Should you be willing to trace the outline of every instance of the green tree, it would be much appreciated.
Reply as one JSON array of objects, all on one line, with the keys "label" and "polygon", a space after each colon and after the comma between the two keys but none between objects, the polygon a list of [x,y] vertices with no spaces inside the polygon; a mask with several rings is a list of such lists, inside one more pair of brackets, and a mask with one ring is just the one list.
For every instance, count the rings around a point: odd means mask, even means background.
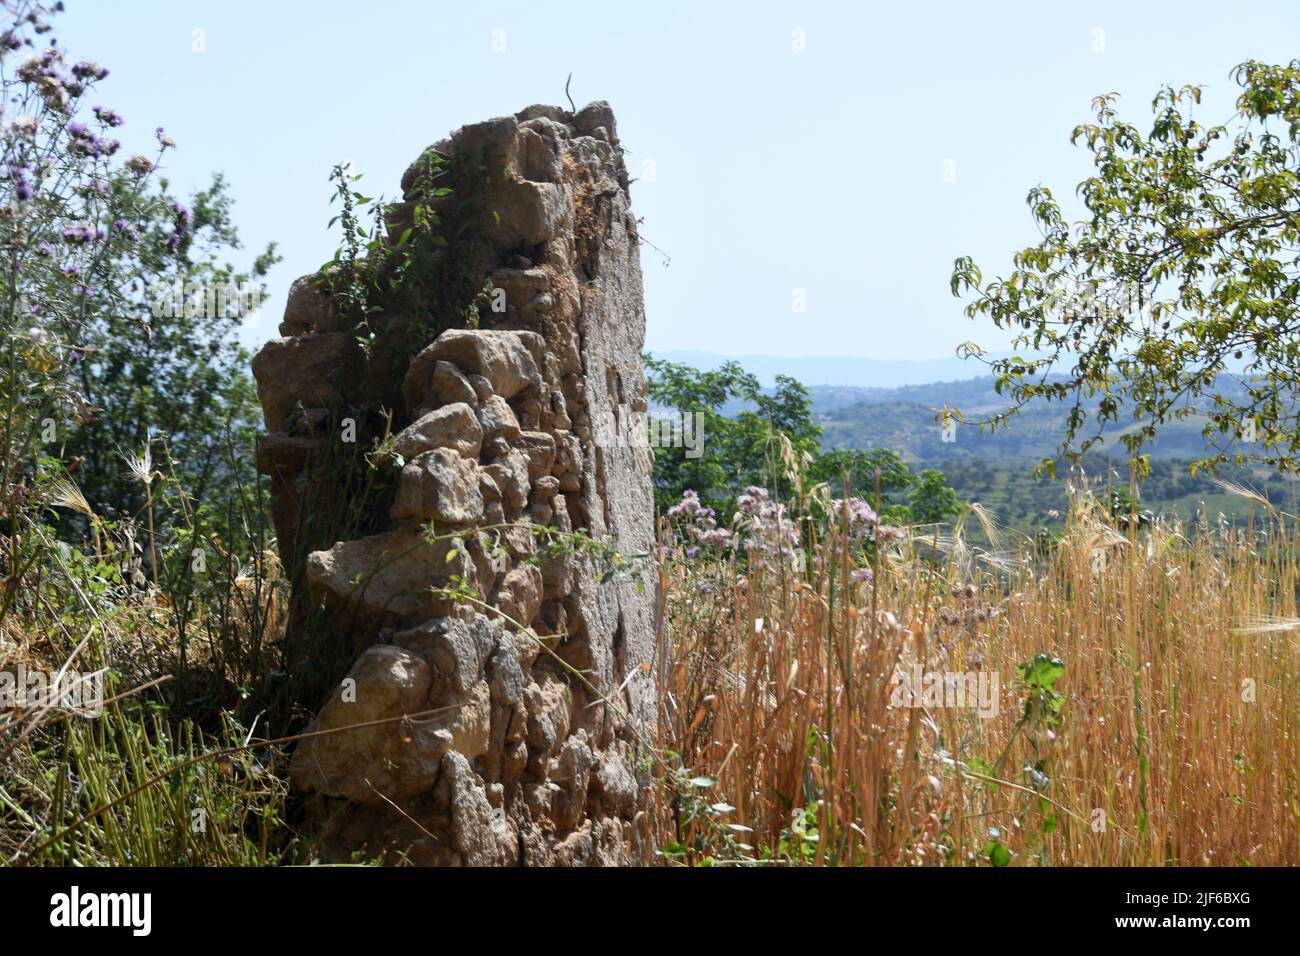
[{"label": "green tree", "polygon": [[877,448],[872,450],[850,449],[836,449],[820,454],[814,460],[809,474],[813,481],[828,483],[838,496],[852,496],[862,498],[875,507],[878,489],[881,518],[885,523],[902,524],[911,521],[911,512],[905,497],[917,478],[898,453],[888,449]]},{"label": "green tree", "polygon": [[955,491],[947,483],[947,479],[944,473],[934,468],[926,468],[917,477],[916,483],[909,492],[908,501],[912,521],[924,524],[944,522],[959,513],[961,506]]},{"label": "green tree", "polygon": [[[1091,152],[1096,173],[1076,187],[1088,216],[1069,224],[1050,190],[1040,185],[1028,194],[1028,205],[1043,238],[1015,255],[1011,275],[987,283],[970,257],[956,260],[951,280],[953,295],[974,294],[965,311],[1016,332],[1015,347],[1028,353],[991,362],[999,391],[1013,399],[1011,410],[988,421],[995,428],[1026,403],[1040,398],[1072,403],[1061,451],[1074,458],[1097,441],[1104,424],[1132,414],[1139,424],[1123,438],[1140,467],[1148,461],[1142,452],[1164,424],[1198,413],[1207,416],[1206,443],[1225,439],[1235,445],[1210,446],[1193,468],[1253,458],[1294,471],[1300,449],[1300,406],[1294,400],[1300,343],[1300,59],[1285,67],[1247,61],[1232,73],[1241,90],[1236,112],[1226,125],[1204,126],[1194,115],[1201,98],[1200,87],[1162,88],[1152,102],[1153,119],[1145,132],[1117,114],[1115,93],[1094,100],[1095,121],[1076,127],[1073,138]],[[1238,362],[1245,390],[1226,394],[1221,376]],[[961,351],[980,356],[982,349],[969,342]],[[1091,411],[1083,402],[1100,398]]]},{"label": "green tree", "polygon": [[[817,452],[820,429],[812,420],[810,393],[800,382],[786,376],[778,376],[771,395],[764,393],[757,378],[732,361],[715,370],[706,371],[646,356],[650,401],[660,408],[691,417],[703,439],[701,453],[693,458],[681,447],[657,447],[654,476],[656,503],[662,510],[676,503],[686,489],[695,489],[703,502],[725,515],[731,510],[735,497],[749,484],[774,488],[780,496],[786,493],[784,468],[773,436],[783,433],[797,456],[812,456]],[[728,416],[723,409],[734,408],[734,415]]]},{"label": "green tree", "polygon": [[275,258],[273,246],[240,270],[224,259],[240,243],[230,220],[230,203],[220,176],[184,205],[157,175],[159,159],[175,145],[162,128],[155,128],[156,153],[125,156],[117,136],[125,118],[104,104],[99,87],[110,71],[91,60],[74,61],[49,37],[49,16],[62,8],[23,0],[6,4],[0,29],[0,81],[5,107],[0,143],[5,159],[0,175],[0,335],[4,366],[0,374],[0,521],[7,539],[4,602],[26,585],[22,571],[42,560],[47,530],[73,537],[97,518],[139,517],[157,469],[179,478],[151,495],[187,492],[182,509],[174,499],[147,510],[150,559],[157,553],[155,531],[178,535],[199,525],[231,541],[232,516],[220,504],[238,495],[236,476],[252,478],[251,440],[256,408],[245,354],[234,337],[240,322],[262,294],[260,279]]},{"label": "green tree", "polygon": [[[169,453],[181,484],[200,506],[209,504],[216,520],[236,478],[252,479],[250,450],[260,418],[246,350],[237,341],[238,328],[265,293],[261,280],[278,257],[272,244],[241,270],[221,258],[240,247],[224,179],[217,174],[208,188],[194,193],[187,207],[171,195],[165,178],[142,207],[146,214],[137,223],[141,241],[118,251],[107,263],[107,274],[117,278],[121,292],[112,309],[95,314],[85,330],[86,358],[76,364],[75,380],[91,412],[68,436],[63,456],[83,460],[75,476],[90,505],[111,514],[137,515],[144,503],[143,484],[126,469],[123,454],[138,454],[149,444],[156,462]],[[129,185],[119,180],[113,188],[124,189]]]}]

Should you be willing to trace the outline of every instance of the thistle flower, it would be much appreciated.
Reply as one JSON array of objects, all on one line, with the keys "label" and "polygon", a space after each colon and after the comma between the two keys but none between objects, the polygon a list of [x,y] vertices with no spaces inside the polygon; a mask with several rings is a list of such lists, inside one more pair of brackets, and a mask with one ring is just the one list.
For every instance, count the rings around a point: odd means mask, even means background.
[{"label": "thistle flower", "polygon": [[168,204],[175,214],[176,224],[165,242],[169,249],[174,252],[178,250],[183,239],[188,234],[189,228],[193,221],[193,213],[185,206],[179,202],[173,201]]},{"label": "thistle flower", "polygon": [[124,166],[137,177],[142,177],[152,171],[154,167],[152,161],[140,154],[130,156],[125,162]]},{"label": "thistle flower", "polygon": [[16,72],[17,77],[25,83],[38,83],[44,76],[46,65],[43,55],[33,55],[26,59]]},{"label": "thistle flower", "polygon": [[24,115],[17,118],[11,123],[11,127],[17,135],[28,140],[34,140],[36,134],[39,128],[39,122],[35,116]]},{"label": "thistle flower", "polygon": [[852,540],[873,539],[879,523],[879,518],[875,511],[861,498],[849,498],[847,499],[833,499],[831,515],[843,528]]},{"label": "thistle flower", "polygon": [[96,237],[96,233],[94,229],[88,225],[83,224],[66,228],[62,231],[63,240],[72,245],[80,245],[93,241]]},{"label": "thistle flower", "polygon": [[93,114],[105,125],[111,127],[119,127],[125,122],[121,115],[112,110],[97,105],[93,107]]},{"label": "thistle flower", "polygon": [[95,230],[85,225],[79,226],[69,226],[64,231],[64,241],[70,246],[81,246],[88,242],[94,241],[95,235]]},{"label": "thistle flower", "polygon": [[90,60],[84,60],[73,66],[72,72],[75,77],[84,81],[95,81],[105,79],[109,74],[109,70]]},{"label": "thistle flower", "polygon": [[715,510],[703,505],[698,497],[698,493],[688,488],[684,493],[680,502],[667,510],[667,518],[682,523],[684,533],[695,542],[686,549],[685,554],[686,558],[695,558],[702,549],[721,549],[732,543],[733,534],[726,529],[718,527]]},{"label": "thistle flower", "polygon": [[800,550],[801,538],[797,524],[790,519],[784,506],[771,500],[766,489],[751,485],[737,500],[736,527],[745,533],[742,545],[752,562],[766,567],[778,562],[798,565],[802,556]]}]

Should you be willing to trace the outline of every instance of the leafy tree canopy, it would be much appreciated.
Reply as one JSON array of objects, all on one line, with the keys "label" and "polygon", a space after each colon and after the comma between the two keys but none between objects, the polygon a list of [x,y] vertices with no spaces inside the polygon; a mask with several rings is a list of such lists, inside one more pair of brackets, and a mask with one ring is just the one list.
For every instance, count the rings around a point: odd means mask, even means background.
[{"label": "leafy tree canopy", "polygon": [[[795,456],[811,455],[817,451],[820,428],[813,422],[810,392],[800,383],[786,376],[777,376],[774,393],[765,395],[756,376],[731,361],[714,370],[706,371],[646,356],[651,403],[675,416],[687,416],[702,445],[697,455],[687,455],[683,447],[655,447],[655,501],[662,510],[677,502],[686,489],[695,489],[705,503],[723,513],[729,512],[736,496],[749,485],[782,488],[785,470],[772,436],[776,433],[785,435]],[[723,411],[725,406],[739,404],[746,406],[730,418]]]},{"label": "leafy tree canopy", "polygon": [[[1074,459],[1096,441],[1102,427],[1130,406],[1137,423],[1123,437],[1140,470],[1148,465],[1143,451],[1164,424],[1199,414],[1206,417],[1207,454],[1192,469],[1254,459],[1295,471],[1300,450],[1300,407],[1293,401],[1300,351],[1300,59],[1285,67],[1247,61],[1233,71],[1241,90],[1235,115],[1222,125],[1204,125],[1195,115],[1202,96],[1200,87],[1162,88],[1152,102],[1153,119],[1145,130],[1119,116],[1114,92],[1094,100],[1095,121],[1076,127],[1072,140],[1091,151],[1096,173],[1076,187],[1088,216],[1071,225],[1048,187],[1035,187],[1027,200],[1042,240],[1016,253],[1010,275],[987,282],[970,257],[956,259],[950,282],[954,296],[973,295],[965,312],[1015,332],[1015,347],[1028,353],[990,362],[1011,408],[984,423],[999,428],[1023,405],[1038,398],[1073,403],[1060,450]],[[1216,386],[1216,376],[1231,372],[1245,388],[1232,397]],[[961,352],[980,356],[983,350],[969,342]],[[1083,404],[1088,398],[1100,398],[1091,412]]]},{"label": "leafy tree canopy", "polygon": [[[821,428],[814,422],[809,390],[795,379],[779,375],[770,394],[762,389],[757,378],[735,362],[727,362],[715,370],[701,371],[686,365],[647,357],[649,395],[659,414],[694,416],[703,439],[699,455],[688,455],[682,447],[659,445],[655,450],[654,486],[657,506],[663,511],[679,502],[687,489],[697,492],[701,502],[726,517],[734,510],[736,497],[751,485],[774,489],[780,498],[792,493],[787,477],[792,465],[803,472],[808,484],[826,482],[836,497],[857,497],[879,506],[883,521],[896,524],[945,521],[958,511],[958,500],[942,472],[929,468],[917,476],[898,453],[885,448],[820,450]],[[777,434],[783,436],[789,449],[783,453]]]}]

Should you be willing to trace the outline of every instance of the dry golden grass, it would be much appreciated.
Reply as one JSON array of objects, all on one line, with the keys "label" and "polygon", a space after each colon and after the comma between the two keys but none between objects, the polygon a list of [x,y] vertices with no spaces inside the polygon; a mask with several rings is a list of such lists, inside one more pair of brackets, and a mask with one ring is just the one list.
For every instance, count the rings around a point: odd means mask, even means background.
[{"label": "dry golden grass", "polygon": [[[662,566],[670,654],[661,706],[662,744],[679,757],[682,772],[661,782],[653,822],[656,842],[676,861],[905,865],[1287,865],[1300,863],[1300,727],[1296,525],[1283,514],[1245,528],[1157,525],[1128,533],[1080,492],[1059,545],[1038,551],[1027,543],[996,554],[970,546],[965,521],[981,522],[986,536],[1002,537],[988,514],[974,510],[945,539],[926,541],[913,529],[885,545],[874,559],[875,584],[844,584],[855,563],[845,536],[830,533],[810,572],[751,570],[748,579],[734,560],[666,561]],[[984,720],[970,707],[890,707],[894,668],[917,662],[933,670],[997,674],[1000,711]],[[1060,659],[1061,722],[1053,731],[1039,710],[1025,722],[1026,690],[1016,668],[1041,653]]]}]

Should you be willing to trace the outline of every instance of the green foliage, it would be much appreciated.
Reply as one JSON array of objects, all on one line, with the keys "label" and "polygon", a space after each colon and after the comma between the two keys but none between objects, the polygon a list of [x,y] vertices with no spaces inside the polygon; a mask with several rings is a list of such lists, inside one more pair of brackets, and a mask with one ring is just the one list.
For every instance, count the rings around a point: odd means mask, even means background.
[{"label": "green foliage", "polygon": [[[820,429],[813,423],[809,390],[792,378],[778,375],[773,395],[764,394],[757,377],[745,371],[737,362],[727,362],[717,370],[705,371],[646,356],[651,403],[683,415],[699,416],[697,430],[703,437],[703,454],[688,458],[681,447],[657,447],[654,476],[656,503],[662,511],[676,503],[687,488],[697,490],[702,501],[724,515],[733,510],[735,498],[750,485],[782,488],[785,478],[774,436],[779,433],[787,437],[796,456],[816,453]],[[723,414],[723,406],[738,402],[747,406],[731,417]]]},{"label": "green foliage", "polygon": [[793,815],[791,825],[781,831],[776,852],[776,858],[800,865],[809,865],[815,862],[820,846],[820,836],[818,824],[818,812],[820,808],[820,800],[814,805],[796,810]]},{"label": "green foliage", "polygon": [[912,520],[912,512],[906,502],[907,492],[917,480],[911,468],[896,451],[884,448],[868,450],[853,448],[839,448],[816,455],[809,469],[809,478],[815,482],[827,482],[837,497],[858,497],[874,505],[879,499],[881,520],[888,524],[906,524]]},{"label": "green foliage", "polygon": [[1108,509],[1112,518],[1122,527],[1139,528],[1150,526],[1155,521],[1155,516],[1150,510],[1139,508],[1132,489],[1127,486],[1111,489],[1108,505]]},{"label": "green foliage", "polygon": [[251,448],[260,417],[247,354],[236,339],[240,323],[265,291],[260,280],[279,258],[272,244],[242,271],[218,258],[240,247],[224,179],[220,175],[191,198],[192,221],[180,242],[168,247],[178,204],[162,179],[139,224],[143,236],[133,255],[119,252],[106,263],[105,279],[124,291],[111,310],[92,316],[85,330],[86,358],[74,365],[74,382],[93,413],[69,432],[60,457],[84,461],[75,478],[92,507],[107,514],[139,516],[145,503],[144,486],[124,465],[123,457],[164,440],[177,476],[197,505],[205,507],[229,540],[231,533],[219,519],[236,470],[244,482],[253,479],[250,456],[229,454],[232,448]]},{"label": "green foliage", "polygon": [[1000,841],[1001,833],[994,827],[990,832],[991,838],[981,851],[982,855],[990,864],[996,868],[1006,867],[1010,864],[1012,857],[1011,851]]},{"label": "green foliage", "polygon": [[[248,730],[226,715],[218,732],[209,736],[189,721],[169,728],[163,709],[135,702],[109,705],[98,721],[67,721],[29,751],[22,751],[9,785],[22,790],[28,806],[49,809],[49,823],[40,842],[22,852],[25,863],[67,866],[258,866],[307,859],[306,848],[294,841],[284,819],[288,784],[241,742]],[[14,808],[4,788],[0,788],[0,803]]]},{"label": "green foliage", "polygon": [[1050,730],[1057,728],[1061,721],[1061,709],[1065,698],[1063,694],[1055,690],[1055,684],[1064,674],[1064,665],[1061,660],[1040,652],[1030,661],[1018,665],[1017,674],[1024,687],[1026,694],[1022,721],[1032,726],[1043,726]]},{"label": "green foliage", "polygon": [[[715,370],[705,371],[646,356],[651,402],[681,415],[699,415],[704,439],[703,454],[692,459],[677,447],[657,447],[654,476],[656,503],[662,512],[680,501],[685,490],[695,490],[704,504],[725,516],[733,512],[737,496],[748,486],[773,488],[778,498],[790,495],[788,473],[774,436],[785,436],[808,484],[827,482],[835,495],[857,497],[875,505],[878,490],[882,516],[887,523],[942,522],[959,512],[958,500],[942,473],[929,468],[918,477],[898,453],[884,448],[820,450],[821,428],[813,420],[811,391],[791,377],[778,376],[770,395],[762,389],[757,378],[732,361]],[[729,416],[723,409],[740,407]]]},{"label": "green foliage", "polygon": [[[342,314],[355,329],[358,343],[368,353],[381,344],[391,352],[384,357],[396,369],[403,370],[416,349],[421,348],[447,328],[476,327],[487,288],[476,287],[473,277],[485,255],[485,215],[477,190],[463,179],[472,173],[431,148],[420,156],[406,202],[392,203],[365,195],[354,186],[362,176],[339,163],[330,172],[334,190],[330,202],[340,207],[328,225],[340,227],[342,240],[333,257],[320,268],[320,281],[333,292]],[[459,228],[451,230],[441,213],[453,200],[462,205]]]},{"label": "green foliage", "polygon": [[810,468],[810,477],[816,481],[828,481],[836,495],[858,497],[874,504],[879,494],[881,518],[886,524],[937,523],[946,521],[961,512],[961,505],[955,490],[948,485],[945,473],[933,468],[927,468],[916,474],[897,452],[882,448],[870,450],[837,449],[818,455]]},{"label": "green foliage", "polygon": [[[952,294],[975,293],[966,312],[1016,332],[1015,348],[1029,352],[992,362],[999,392],[1013,400],[1012,412],[1038,398],[1070,405],[1060,451],[1074,458],[1094,445],[1106,423],[1118,421],[1123,408],[1137,423],[1123,438],[1129,454],[1144,467],[1140,452],[1167,425],[1199,413],[1206,418],[1202,434],[1238,439],[1236,451],[1205,455],[1192,468],[1253,459],[1295,471],[1300,444],[1300,406],[1293,400],[1300,355],[1296,318],[1300,297],[1300,211],[1300,64],[1299,59],[1284,67],[1248,61],[1233,72],[1241,91],[1231,125],[1204,126],[1193,116],[1202,96],[1199,87],[1161,88],[1152,102],[1153,118],[1146,132],[1117,115],[1115,93],[1094,100],[1095,121],[1076,127],[1073,139],[1089,149],[1097,172],[1076,188],[1089,216],[1071,225],[1050,190],[1041,186],[1030,191],[1027,202],[1043,239],[1015,254],[1012,274],[987,283],[970,257],[956,260],[951,279]],[[1231,362],[1243,363],[1244,396],[1226,395],[1215,383]],[[986,423],[997,428],[1008,419],[996,414]],[[983,354],[971,343],[966,353]]]},{"label": "green foliage", "polygon": [[668,783],[671,790],[675,838],[656,849],[655,856],[672,865],[690,865],[709,866],[752,863],[754,848],[743,841],[751,831],[750,827],[726,821],[736,808],[709,795],[717,783],[713,777],[694,774],[682,765],[678,754],[668,750],[664,755],[668,763]]},{"label": "green foliage", "polygon": [[949,487],[944,473],[932,468],[926,468],[921,473],[909,493],[908,502],[912,520],[917,523],[928,524],[944,522],[960,512],[961,506],[955,491]]}]

